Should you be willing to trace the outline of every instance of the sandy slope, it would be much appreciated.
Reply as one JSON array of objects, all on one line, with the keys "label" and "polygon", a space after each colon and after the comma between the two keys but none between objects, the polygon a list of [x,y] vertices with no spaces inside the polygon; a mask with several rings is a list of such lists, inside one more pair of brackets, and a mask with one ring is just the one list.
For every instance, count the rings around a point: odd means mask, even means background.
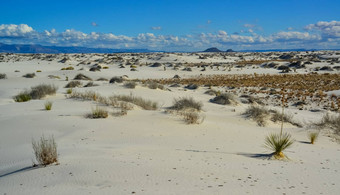
[{"label": "sandy slope", "polygon": [[[127,69],[120,69],[114,66],[100,72],[76,71],[62,72],[60,68],[66,66],[53,61],[48,63],[33,61],[25,62],[0,63],[0,72],[7,74],[8,79],[0,81],[0,194],[338,194],[340,190],[340,150],[339,145],[323,134],[314,146],[307,143],[306,128],[298,128],[285,123],[285,130],[291,133],[297,141],[286,153],[291,161],[267,160],[264,154],[271,153],[262,146],[264,137],[271,132],[279,132],[280,124],[271,123],[266,127],[258,127],[255,122],[245,119],[240,115],[248,105],[225,106],[209,103],[210,96],[203,93],[208,89],[203,87],[194,91],[171,87],[171,91],[154,90],[139,86],[135,89],[126,89],[120,84],[110,84],[106,82],[97,82],[100,86],[92,88],[82,88],[77,90],[93,90],[107,96],[114,94],[134,94],[160,103],[162,107],[155,111],[148,111],[137,108],[128,112],[128,116],[118,117],[110,116],[106,119],[88,119],[83,116],[96,106],[94,102],[73,100],[65,98],[65,77],[73,78],[75,74],[81,72],[93,78],[118,76],[126,74],[131,78],[151,78],[170,77],[181,72],[143,67],[137,72],[131,72]],[[186,125],[179,116],[164,113],[164,109],[172,104],[173,99],[179,97],[192,97],[204,103],[204,123],[197,125]],[[37,139],[43,134],[48,136],[53,134],[57,142],[60,165],[32,168],[34,157],[31,145],[32,138]],[[41,100],[34,100],[23,103],[15,103],[11,97],[24,89],[43,83],[52,83],[60,87],[56,95]],[[296,110],[289,110],[298,121],[319,120],[323,114]],[[36,78],[28,79],[20,77],[25,73],[34,72],[39,69],[43,71]],[[42,109],[46,99],[54,102],[51,112]],[[62,79],[48,79],[47,75],[58,75]],[[200,74],[199,70],[184,74]],[[13,72],[18,69],[22,72]]]}]

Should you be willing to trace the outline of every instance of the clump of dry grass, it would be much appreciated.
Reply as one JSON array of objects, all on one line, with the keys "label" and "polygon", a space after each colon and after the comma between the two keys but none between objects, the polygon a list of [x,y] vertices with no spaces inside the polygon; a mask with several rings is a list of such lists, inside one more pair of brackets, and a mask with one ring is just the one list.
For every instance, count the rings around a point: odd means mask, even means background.
[{"label": "clump of dry grass", "polygon": [[97,106],[95,109],[92,109],[92,112],[86,115],[87,118],[96,119],[103,118],[107,118],[108,116],[108,111],[106,109],[102,108],[101,108]]},{"label": "clump of dry grass", "polygon": [[164,85],[159,84],[156,82],[148,82],[147,85],[148,88],[151,89],[159,89],[163,90],[164,89]]},{"label": "clump of dry grass", "polygon": [[33,99],[40,99],[46,96],[47,95],[52,95],[56,94],[56,92],[58,88],[56,86],[52,85],[45,84],[41,84],[33,87],[31,87],[30,95],[32,98]]},{"label": "clump of dry grass", "polygon": [[250,106],[249,106],[243,114],[246,118],[250,118],[255,121],[256,121],[259,126],[265,126],[266,124],[266,119],[269,118],[270,112],[266,108],[252,105]]},{"label": "clump of dry grass", "polygon": [[313,132],[309,132],[307,136],[308,136],[309,139],[311,144],[314,144],[317,139],[319,135],[319,131],[311,131]]},{"label": "clump of dry grass", "polygon": [[17,102],[24,102],[28,101],[32,99],[39,99],[43,98],[48,95],[53,95],[56,93],[57,89],[57,87],[53,85],[42,84],[30,88],[32,89],[21,92],[17,95],[12,98]]},{"label": "clump of dry grass", "polygon": [[124,87],[131,89],[134,89],[136,86],[137,85],[136,82],[132,81],[128,82],[127,81],[124,85]]},{"label": "clump of dry grass", "polygon": [[100,96],[98,93],[92,91],[80,92],[74,90],[69,96],[69,98],[83,100],[93,101],[97,101]]},{"label": "clump of dry grass", "polygon": [[99,86],[99,85],[94,83],[94,82],[91,81],[89,82],[85,85],[83,86],[86,87],[92,87]]},{"label": "clump of dry grass", "polygon": [[199,124],[203,122],[204,118],[197,112],[200,112],[202,109],[203,105],[201,102],[195,101],[192,97],[188,98],[183,97],[181,98],[174,99],[173,105],[170,107],[169,108],[169,113],[175,113],[183,117],[184,121],[188,124]]},{"label": "clump of dry grass", "polygon": [[335,115],[332,115],[328,113],[325,115],[324,115],[320,122],[313,124],[319,128],[327,128],[333,131],[333,133],[338,134],[336,135],[340,136],[340,116],[339,114]]},{"label": "clump of dry grass", "polygon": [[196,101],[191,97],[189,98],[184,97],[180,98],[174,99],[173,105],[168,109],[172,110],[179,111],[187,109],[193,109],[199,111],[201,111],[203,106],[204,105],[200,102]]},{"label": "clump of dry grass", "polygon": [[48,139],[47,139],[43,136],[42,136],[39,141],[32,140],[32,146],[34,151],[35,157],[39,164],[46,166],[47,165],[54,163],[58,163],[57,145],[55,141],[53,136],[52,136]]},{"label": "clump of dry grass", "polygon": [[129,95],[119,95],[112,97],[115,99],[119,101],[122,101],[131,103],[141,107],[142,108],[146,110],[157,110],[158,108],[158,104],[159,103],[148,100],[146,100],[140,97],[134,96],[131,94]]},{"label": "clump of dry grass", "polygon": [[109,82],[110,83],[121,83],[125,80],[121,77],[112,77]]},{"label": "clump of dry grass", "polygon": [[80,73],[81,74],[77,74],[74,78],[73,80],[93,80],[91,78],[85,75]]},{"label": "clump of dry grass", "polygon": [[79,81],[71,81],[63,88],[70,88],[81,87],[82,85],[83,84]]},{"label": "clump of dry grass", "polygon": [[203,122],[204,118],[205,117],[203,117],[198,113],[194,111],[190,110],[191,111],[186,111],[180,112],[180,115],[182,115],[184,119],[184,121],[188,124],[199,124]]},{"label": "clump of dry grass", "polygon": [[214,98],[210,100],[210,102],[223,105],[237,105],[238,103],[238,101],[234,94],[228,93],[224,93],[220,95],[219,95]]},{"label": "clump of dry grass", "polygon": [[37,75],[34,73],[28,73],[24,75],[23,76],[23,77],[28,78],[33,78]]}]

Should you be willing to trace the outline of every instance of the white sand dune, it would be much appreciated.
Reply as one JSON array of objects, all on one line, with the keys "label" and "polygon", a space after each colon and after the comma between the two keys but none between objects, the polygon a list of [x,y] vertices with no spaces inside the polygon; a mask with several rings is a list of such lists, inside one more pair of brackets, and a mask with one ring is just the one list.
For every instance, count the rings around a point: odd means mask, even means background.
[{"label": "white sand dune", "polygon": [[[284,131],[290,132],[296,141],[285,153],[291,159],[286,161],[268,160],[269,150],[263,147],[265,135],[280,131],[280,124],[271,122],[265,127],[260,127],[253,121],[245,118],[241,115],[248,105],[226,106],[210,103],[211,96],[203,93],[209,88],[203,86],[196,90],[186,90],[182,87],[176,88],[165,87],[171,90],[150,89],[139,84],[135,89],[127,89],[121,84],[111,84],[107,81],[94,81],[100,86],[75,89],[79,91],[92,90],[105,96],[131,94],[157,102],[162,106],[158,110],[150,111],[136,107],[125,116],[115,117],[111,115],[105,119],[89,119],[83,116],[97,106],[95,102],[70,99],[66,98],[66,76],[71,80],[77,73],[82,73],[94,79],[126,75],[130,78],[146,79],[151,78],[171,78],[176,74],[185,77],[202,74],[250,74],[254,72],[275,74],[279,71],[272,69],[240,69],[234,68],[229,72],[210,70],[203,72],[198,67],[189,72],[162,68],[138,67],[136,72],[132,72],[129,67],[122,69],[116,64],[108,64],[109,68],[98,72],[88,72],[88,65],[77,66],[79,60],[74,60],[64,64],[54,61],[29,60],[0,62],[0,73],[5,73],[8,78],[0,81],[0,194],[162,194],[338,194],[340,190],[340,145],[323,133],[314,145],[308,144],[307,133],[308,127],[299,128],[289,124],[284,124]],[[202,113],[204,120],[203,124],[188,125],[178,116],[164,112],[166,108],[172,105],[174,98],[191,97],[204,104]],[[48,136],[53,135],[58,146],[59,165],[50,165],[46,167],[32,167],[34,156],[32,148],[32,139],[38,139],[43,135]],[[59,87],[56,95],[21,103],[14,102],[12,97],[25,89],[42,83],[53,84]],[[292,113],[295,120],[306,123],[320,120],[325,112],[313,112],[290,108],[285,111]],[[178,56],[179,60],[198,63],[197,56]],[[52,111],[44,111],[45,100],[53,101]],[[22,75],[34,72],[38,75],[34,78],[23,78]],[[70,65],[76,68],[72,71],[63,71],[59,69]],[[163,61],[173,61],[177,54],[172,54]],[[48,75],[60,76],[60,79],[49,79]],[[233,57],[223,62],[235,62]],[[224,61],[216,57],[215,62]],[[141,62],[147,62],[145,57]]]}]

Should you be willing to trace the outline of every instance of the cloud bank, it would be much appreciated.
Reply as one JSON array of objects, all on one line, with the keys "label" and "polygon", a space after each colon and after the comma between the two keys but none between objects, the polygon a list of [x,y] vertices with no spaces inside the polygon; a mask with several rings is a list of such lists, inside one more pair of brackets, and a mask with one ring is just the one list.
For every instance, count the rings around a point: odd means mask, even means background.
[{"label": "cloud bank", "polygon": [[[321,21],[314,24],[310,24],[305,26],[303,31],[282,31],[269,35],[265,36],[257,34],[252,30],[246,33],[230,34],[223,30],[212,33],[208,33],[192,34],[180,36],[170,35],[156,35],[152,33],[141,33],[135,36],[116,35],[111,33],[102,33],[96,32],[86,33],[72,29],[68,29],[63,32],[58,32],[54,29],[41,32],[36,31],[30,26],[26,24],[4,24],[0,25],[0,42],[10,44],[35,44],[65,46],[104,47],[109,48],[143,48],[168,51],[196,51],[211,47],[218,47],[222,49],[232,48],[237,50],[246,49],[274,49],[312,48],[329,49],[340,48],[340,21]],[[151,30],[161,30],[161,27],[152,27]],[[243,26],[250,28],[249,23]]]}]

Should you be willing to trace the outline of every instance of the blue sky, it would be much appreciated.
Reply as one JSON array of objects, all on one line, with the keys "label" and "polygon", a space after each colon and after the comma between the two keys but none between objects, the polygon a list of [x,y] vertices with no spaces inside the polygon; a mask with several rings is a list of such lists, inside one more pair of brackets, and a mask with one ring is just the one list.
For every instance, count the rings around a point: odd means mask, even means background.
[{"label": "blue sky", "polygon": [[121,48],[140,48],[157,49],[169,51],[196,51],[211,47],[217,47],[221,49],[232,48],[236,50],[247,49],[266,49],[313,48],[328,49],[340,48],[340,0],[289,0],[281,1],[273,0],[269,1],[265,0],[181,0],[145,1],[141,0],[125,1],[106,0],[86,1],[66,1],[62,0],[56,1],[11,1],[1,1],[0,14],[0,42],[5,43],[39,44],[46,45]]}]

